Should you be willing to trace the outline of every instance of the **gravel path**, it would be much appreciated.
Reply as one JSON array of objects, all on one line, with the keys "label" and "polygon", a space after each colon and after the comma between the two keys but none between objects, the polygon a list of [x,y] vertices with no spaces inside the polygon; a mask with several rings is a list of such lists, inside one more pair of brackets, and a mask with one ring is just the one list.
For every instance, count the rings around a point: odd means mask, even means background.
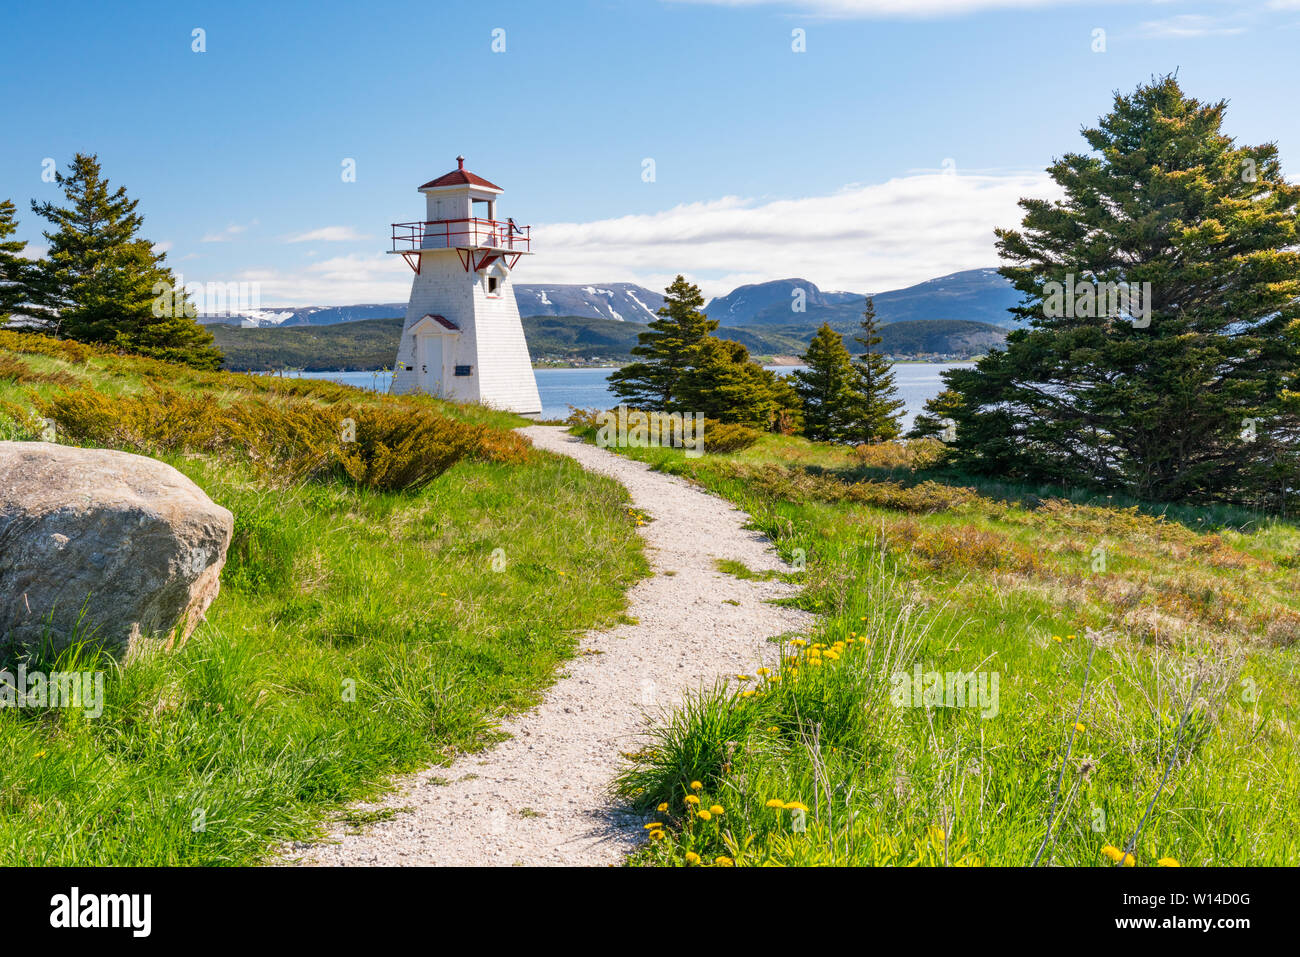
[{"label": "gravel path", "polygon": [[788,570],[760,533],[742,528],[749,516],[680,479],[651,471],[647,466],[577,440],[560,427],[534,426],[519,430],[540,448],[573,457],[587,469],[613,477],[626,486],[636,506],[654,519],[641,528],[654,574],[631,588],[627,613],[638,622],[588,634],[581,647],[601,652],[574,658],[538,707],[508,720],[501,728],[512,737],[483,752],[462,756],[449,767],[435,767],[403,780],[396,791],[377,804],[360,805],[360,810],[393,809],[397,814],[356,834],[336,829],[328,843],[289,851],[300,863],[318,865],[614,865],[644,838],[643,819],[612,808],[607,789],[624,752],[636,750],[638,735],[657,711],[677,704],[682,693],[722,676],[744,673],[777,657],[768,636],[808,629],[812,615],[767,603],[798,590],[780,581],[744,581],[716,571],[715,559],[737,559],[755,570]]}]

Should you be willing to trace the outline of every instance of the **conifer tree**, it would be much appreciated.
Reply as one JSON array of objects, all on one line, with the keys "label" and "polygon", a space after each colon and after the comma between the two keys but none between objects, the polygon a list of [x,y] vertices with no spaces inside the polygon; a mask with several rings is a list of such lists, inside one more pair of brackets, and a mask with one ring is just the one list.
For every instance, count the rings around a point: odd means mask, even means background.
[{"label": "conifer tree", "polygon": [[43,234],[50,243],[48,257],[41,261],[36,284],[41,302],[53,315],[51,322],[55,334],[84,342],[111,345],[130,351],[206,369],[219,368],[222,359],[210,333],[186,314],[193,311],[165,263],[165,253],[155,252],[148,240],[137,236],[143,220],[122,186],[113,191],[102,173],[96,156],[77,153],[66,173],[56,172],[56,182],[63,190],[67,206],[32,201],[32,209],[54,227]]},{"label": "conifer tree", "polygon": [[1015,478],[1115,488],[1148,500],[1213,499],[1248,502],[1295,492],[1297,412],[1286,383],[1300,366],[1300,188],[1283,179],[1276,145],[1238,146],[1222,129],[1226,105],[1189,99],[1171,75],[1115,98],[1113,110],[1083,134],[1092,152],[1066,154],[1048,170],[1065,195],[1059,200],[1024,199],[1023,228],[998,230],[1004,274],[1023,295],[1016,314],[1027,326],[1009,333],[1005,349],[944,377],[961,399],[952,410],[957,427],[955,457],[958,467]]},{"label": "conifer tree", "polygon": [[803,431],[809,439],[827,441],[845,441],[849,439],[862,398],[854,390],[855,373],[850,355],[844,345],[842,336],[824,322],[811,341],[802,359],[808,368],[794,372],[794,388],[802,401]]},{"label": "conifer tree", "polygon": [[898,398],[892,365],[875,347],[882,341],[872,299],[867,297],[861,327],[862,333],[854,338],[865,350],[853,361],[854,377],[852,388],[858,394],[852,422],[844,438],[861,443],[872,443],[891,440],[898,437],[901,431],[901,415],[906,403]]},{"label": "conifer tree", "polygon": [[770,429],[779,411],[797,408],[797,400],[786,383],[751,359],[744,344],[708,336],[693,349],[689,364],[680,377],[678,387],[679,412],[701,413],[707,418],[764,429]]},{"label": "conifer tree", "polygon": [[638,336],[638,345],[630,351],[642,360],[628,364],[610,375],[609,381],[616,396],[635,407],[666,411],[680,411],[679,381],[691,360],[695,350],[719,324],[700,312],[704,299],[698,287],[679,275],[665,291],[665,304],[658,311],[659,318],[651,322],[647,330]]},{"label": "conifer tree", "polygon": [[33,302],[33,283],[36,266],[22,255],[26,245],[25,241],[10,239],[19,227],[15,217],[16,208],[11,200],[0,201],[0,326],[6,325],[18,312],[25,318],[39,318],[41,311]]}]

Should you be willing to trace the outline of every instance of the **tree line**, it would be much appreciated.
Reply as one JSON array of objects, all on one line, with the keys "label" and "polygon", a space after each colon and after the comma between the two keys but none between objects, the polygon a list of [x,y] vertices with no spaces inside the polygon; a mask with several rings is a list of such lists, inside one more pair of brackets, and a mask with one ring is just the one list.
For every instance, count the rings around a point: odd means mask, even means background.
[{"label": "tree line", "polygon": [[698,287],[680,275],[665,290],[665,303],[631,352],[638,359],[609,375],[613,393],[634,407],[672,413],[701,414],[710,419],[791,434],[797,431],[814,440],[866,443],[898,437],[903,402],[898,399],[890,363],[873,349],[880,341],[873,303],[867,299],[859,342],[866,351],[854,358],[845,346],[841,335],[823,323],[802,358],[808,367],[787,379],[753,361],[744,345],[712,335],[720,324],[701,311],[705,301]]},{"label": "tree line", "polygon": [[210,332],[192,318],[193,309],[165,261],[167,256],[138,234],[144,220],[122,186],[114,190],[103,176],[97,156],[77,153],[66,171],[56,171],[55,181],[64,194],[64,204],[32,201],[31,210],[50,224],[43,234],[49,248],[44,258],[34,259],[24,255],[27,243],[12,239],[18,227],[15,204],[10,200],[0,201],[0,326],[14,324],[66,338],[206,369],[219,369],[223,358]]}]

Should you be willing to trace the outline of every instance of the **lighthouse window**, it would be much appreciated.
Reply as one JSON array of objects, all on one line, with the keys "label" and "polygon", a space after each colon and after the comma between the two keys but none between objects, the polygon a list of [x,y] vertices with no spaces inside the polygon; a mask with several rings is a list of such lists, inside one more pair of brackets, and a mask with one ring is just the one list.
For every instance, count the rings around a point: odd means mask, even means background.
[{"label": "lighthouse window", "polygon": [[487,280],[487,294],[491,296],[499,295],[499,285],[500,281],[498,277],[494,276],[489,276]]},{"label": "lighthouse window", "polygon": [[469,365],[457,365],[454,369],[454,375],[458,377],[471,376],[472,372],[472,367]]}]

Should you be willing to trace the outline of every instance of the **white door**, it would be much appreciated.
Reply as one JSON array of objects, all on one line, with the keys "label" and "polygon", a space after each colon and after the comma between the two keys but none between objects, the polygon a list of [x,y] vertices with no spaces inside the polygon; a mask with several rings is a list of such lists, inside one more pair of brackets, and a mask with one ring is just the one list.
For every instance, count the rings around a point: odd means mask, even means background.
[{"label": "white door", "polygon": [[421,391],[434,396],[441,395],[443,362],[443,337],[436,335],[419,335],[417,339],[417,352],[419,363],[419,379]]}]

